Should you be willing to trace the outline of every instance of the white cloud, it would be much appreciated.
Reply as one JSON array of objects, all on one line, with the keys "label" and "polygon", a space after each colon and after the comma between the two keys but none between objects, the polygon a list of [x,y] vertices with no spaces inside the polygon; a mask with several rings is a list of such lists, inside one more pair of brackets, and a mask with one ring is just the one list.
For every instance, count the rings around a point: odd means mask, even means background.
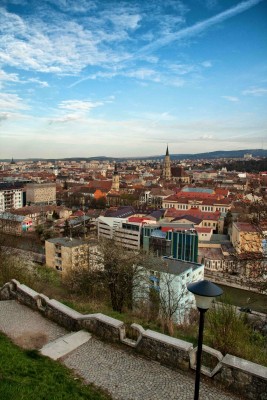
[{"label": "white cloud", "polygon": [[29,108],[27,104],[25,104],[21,98],[16,94],[8,93],[0,93],[0,109],[3,110],[25,110]]},{"label": "white cloud", "polygon": [[239,102],[239,98],[234,96],[222,96],[222,98],[228,101],[233,102]]},{"label": "white cloud", "polygon": [[143,80],[145,79],[150,80],[155,82],[159,82],[161,81],[160,74],[156,71],[151,69],[141,68],[139,69],[138,69],[126,72],[121,72],[120,75],[123,75],[128,77],[135,78]]},{"label": "white cloud", "polygon": [[20,81],[18,75],[19,74],[13,73],[7,73],[3,70],[0,70],[0,81],[9,82],[16,82],[16,83]]},{"label": "white cloud", "polygon": [[190,27],[186,27],[176,32],[173,32],[161,37],[160,38],[145,46],[133,55],[134,58],[138,57],[142,57],[142,55],[151,53],[156,50],[173,42],[183,39],[192,37],[198,35],[203,32],[207,30],[211,27],[222,22],[239,14],[251,8],[259,3],[264,0],[248,0],[240,3],[212,17],[202,21],[195,24]]},{"label": "white cloud", "polygon": [[78,122],[86,121],[88,117],[87,116],[89,112],[93,109],[97,107],[103,106],[106,102],[109,103],[114,100],[111,98],[104,102],[99,101],[95,102],[87,100],[86,101],[78,100],[66,100],[59,103],[58,108],[55,112],[57,114],[54,118],[50,118],[48,121],[49,124],[61,124],[70,123],[80,121]]},{"label": "white cloud", "polygon": [[65,74],[68,73],[74,74],[79,72],[88,65],[110,64],[119,61],[127,56],[124,50],[114,50],[107,44],[113,41],[119,42],[128,39],[127,29],[133,29],[135,24],[133,20],[138,21],[137,17],[123,21],[123,17],[111,33],[98,25],[102,21],[98,20],[88,28],[88,24],[82,25],[61,14],[58,14],[50,10],[48,20],[42,20],[42,15],[37,15],[30,16],[26,19],[23,19],[17,15],[7,12],[2,9],[0,16],[0,23],[3,33],[0,45],[0,61],[5,64],[27,70],[33,70],[43,72],[49,72]]},{"label": "white cloud", "polygon": [[67,101],[63,101],[59,104],[59,108],[61,109],[72,110],[76,110],[84,112],[90,111],[92,109],[103,105],[105,103],[101,102],[84,101],[78,100],[65,100]]},{"label": "white cloud", "polygon": [[205,134],[199,138],[202,140],[212,140],[214,138],[213,135],[209,134]]},{"label": "white cloud", "polygon": [[243,95],[262,96],[267,94],[267,88],[260,88],[252,87],[254,88],[247,89],[242,92]]},{"label": "white cloud", "polygon": [[28,82],[37,83],[39,86],[44,88],[45,87],[49,87],[49,86],[48,82],[39,80],[40,79],[35,78],[31,78],[26,81]]},{"label": "white cloud", "polygon": [[20,83],[20,80],[18,74],[14,73],[7,73],[3,70],[0,69],[0,89],[2,89],[6,86],[10,84],[15,84]]},{"label": "white cloud", "polygon": [[78,113],[74,113],[72,114],[67,114],[63,116],[59,117],[52,118],[48,121],[49,125],[56,124],[63,124],[67,123],[76,122],[83,119],[83,115],[82,115]]},{"label": "white cloud", "polygon": [[[188,8],[183,3],[169,1],[165,4],[143,4],[139,10],[138,5],[131,2],[119,2],[113,7],[103,8],[100,3],[83,0],[75,3],[69,0],[50,1],[54,6],[50,6],[49,2],[43,2],[36,13],[21,17],[1,9],[0,24],[3,33],[0,45],[0,61],[3,65],[7,65],[27,70],[59,74],[78,74],[87,66],[100,66],[104,68],[116,65],[122,65],[126,67],[129,62],[141,59],[151,63],[158,63],[158,58],[149,55],[154,51],[172,42],[198,35],[209,28],[251,8],[263,0],[247,0],[206,20],[197,23],[190,27],[178,29],[185,24],[184,16],[188,12]],[[139,39],[145,42],[145,38],[149,40],[148,44],[135,51]],[[211,62],[207,60],[202,63],[203,67],[207,68],[211,67]],[[176,17],[167,10],[177,8]],[[152,27],[150,33],[146,28],[146,21]],[[181,66],[180,74],[187,73]],[[80,19],[75,18],[75,13],[79,14]],[[88,10],[94,10],[91,14]]]}]

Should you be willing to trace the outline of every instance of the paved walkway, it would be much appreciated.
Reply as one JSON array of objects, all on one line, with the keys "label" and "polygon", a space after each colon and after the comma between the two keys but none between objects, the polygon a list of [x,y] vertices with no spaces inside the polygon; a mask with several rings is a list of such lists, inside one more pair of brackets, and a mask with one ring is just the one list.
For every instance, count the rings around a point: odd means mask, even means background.
[{"label": "paved walkway", "polygon": [[[194,389],[194,379],[193,374],[175,371],[141,357],[132,354],[131,350],[125,351],[118,346],[114,346],[93,338],[61,360],[66,366],[74,370],[84,378],[86,382],[92,383],[110,392],[114,400],[178,400],[192,400]],[[38,313],[13,301],[0,301],[0,330],[15,339],[31,332],[41,333],[50,341],[55,339],[62,335],[66,334],[66,330],[45,319]],[[200,400],[235,400],[239,398],[201,381]]]}]

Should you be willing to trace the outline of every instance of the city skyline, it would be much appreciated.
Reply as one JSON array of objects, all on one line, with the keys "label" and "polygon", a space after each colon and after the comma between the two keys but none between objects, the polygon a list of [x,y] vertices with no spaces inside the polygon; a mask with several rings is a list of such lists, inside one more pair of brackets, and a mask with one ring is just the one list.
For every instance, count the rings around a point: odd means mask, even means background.
[{"label": "city skyline", "polygon": [[210,152],[218,150],[234,150],[266,148],[267,70],[267,23],[267,0],[229,1],[218,1],[214,0],[150,2],[132,1],[52,1],[2,0],[0,10],[0,131],[1,145],[0,158],[52,158],[105,156],[116,157],[133,157],[163,154],[168,143],[173,154]]}]

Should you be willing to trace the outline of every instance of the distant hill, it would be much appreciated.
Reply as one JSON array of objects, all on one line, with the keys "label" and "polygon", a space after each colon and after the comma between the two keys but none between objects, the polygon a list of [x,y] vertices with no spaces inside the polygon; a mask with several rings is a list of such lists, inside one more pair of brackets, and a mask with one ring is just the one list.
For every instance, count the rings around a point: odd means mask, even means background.
[{"label": "distant hill", "polygon": [[[192,154],[170,154],[172,160],[176,160],[189,159],[193,160],[202,159],[206,159],[235,158],[243,158],[245,154],[250,154],[254,157],[267,157],[267,150],[261,149],[247,149],[243,150],[238,150],[226,151],[222,150],[218,151],[202,153]],[[128,159],[142,160],[147,159],[153,160],[158,159],[163,159],[165,155],[155,155],[157,156],[134,157],[125,157],[117,158],[104,156],[88,157],[78,157],[51,159],[41,159],[35,158],[14,160],[17,161],[47,161],[54,162],[58,160],[67,161],[93,161],[91,160],[100,161],[124,161]],[[0,160],[6,162],[11,161],[11,159],[4,159]]]},{"label": "distant hill", "polygon": [[256,149],[250,150],[251,149],[248,149],[244,150],[238,150],[226,151],[222,150],[218,151],[202,153],[194,154],[171,154],[171,159],[209,159],[230,158],[243,158],[245,154],[251,154],[253,158],[254,157],[267,157],[267,150],[260,149]]}]

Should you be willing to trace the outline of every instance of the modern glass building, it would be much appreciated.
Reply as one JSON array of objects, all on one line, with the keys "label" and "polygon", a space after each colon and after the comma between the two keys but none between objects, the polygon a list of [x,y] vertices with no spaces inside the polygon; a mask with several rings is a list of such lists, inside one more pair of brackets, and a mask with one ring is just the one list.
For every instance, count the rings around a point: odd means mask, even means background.
[{"label": "modern glass building", "polygon": [[193,262],[197,263],[198,257],[198,237],[197,232],[193,229],[182,230],[178,230],[172,229],[168,230],[159,226],[147,226],[143,228],[143,248],[147,251],[151,250],[155,252],[158,256],[165,256],[172,257],[179,260]]}]

